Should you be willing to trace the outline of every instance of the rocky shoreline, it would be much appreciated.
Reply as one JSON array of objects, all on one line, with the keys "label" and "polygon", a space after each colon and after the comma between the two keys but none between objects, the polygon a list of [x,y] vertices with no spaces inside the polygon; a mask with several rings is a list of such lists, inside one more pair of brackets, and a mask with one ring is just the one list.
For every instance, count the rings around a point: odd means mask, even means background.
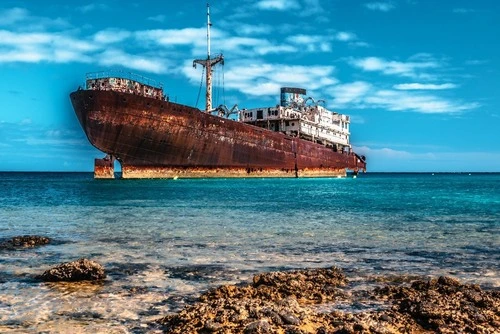
[{"label": "rocky shoreline", "polygon": [[[361,288],[359,281],[353,284],[339,267],[271,272],[254,275],[252,282],[233,285],[223,285],[201,294],[198,299],[178,312],[164,316],[149,324],[147,332],[217,334],[257,334],[261,333],[292,334],[400,333],[500,333],[500,289],[484,290],[473,284],[463,284],[454,278],[442,276],[438,278],[428,279],[408,276],[407,280],[392,280],[369,282]],[[84,258],[58,265],[33,278],[48,282],[75,282],[80,281],[101,282],[107,277],[104,267],[96,262]],[[21,250],[45,245],[53,241],[49,238],[38,236],[19,236],[0,242],[0,250]]]},{"label": "rocky shoreline", "polygon": [[[267,273],[256,275],[252,284],[222,286],[202,294],[197,302],[176,314],[166,316],[158,321],[165,333],[242,333],[246,334],[269,333],[289,334],[366,333],[500,333],[500,291],[484,291],[477,285],[463,284],[450,277],[426,280],[415,280],[412,284],[388,285],[368,291],[357,292],[359,303],[359,297],[378,306],[367,311],[342,311],[335,308],[336,300],[346,300],[352,293],[347,286],[348,280],[340,268],[329,268]],[[325,312],[320,305],[328,305],[330,311]]]}]

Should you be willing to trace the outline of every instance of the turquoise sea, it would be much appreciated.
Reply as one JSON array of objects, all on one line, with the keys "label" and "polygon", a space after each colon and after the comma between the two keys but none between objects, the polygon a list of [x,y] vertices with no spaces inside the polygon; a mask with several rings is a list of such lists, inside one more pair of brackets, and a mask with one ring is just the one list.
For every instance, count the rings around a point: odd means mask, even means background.
[{"label": "turquoise sea", "polygon": [[[247,282],[257,272],[286,269],[337,266],[343,268],[353,285],[361,286],[381,281],[409,280],[413,277],[446,275],[490,289],[500,289],[500,174],[387,174],[367,173],[354,178],[266,179],[94,180],[92,173],[0,173],[0,241],[20,235],[40,235],[52,238],[52,244],[32,249],[18,250],[0,249],[0,333],[141,333],[150,331],[149,323],[166,314],[177,311],[207,289],[221,284]],[[32,277],[61,262],[72,261],[83,257],[97,261],[105,267],[108,277],[103,284],[39,283]]]}]

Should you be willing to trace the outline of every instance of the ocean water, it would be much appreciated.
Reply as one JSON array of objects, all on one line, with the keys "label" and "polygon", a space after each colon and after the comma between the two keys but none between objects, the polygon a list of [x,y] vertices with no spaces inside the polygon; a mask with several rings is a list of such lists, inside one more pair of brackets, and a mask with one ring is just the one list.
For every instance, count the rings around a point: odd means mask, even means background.
[{"label": "ocean water", "polygon": [[[20,235],[41,235],[54,239],[51,244],[32,249],[18,250],[0,249],[0,332],[33,333],[140,333],[152,331],[150,323],[160,317],[179,310],[209,288],[222,284],[248,282],[255,273],[286,269],[337,266],[343,268],[354,286],[361,288],[374,282],[408,280],[414,277],[447,275],[490,289],[500,289],[500,174],[364,174],[355,178],[275,179],[94,180],[91,173],[0,173],[0,240]],[[105,267],[108,277],[102,284],[75,283],[43,283],[33,280],[34,276],[59,263],[78,259],[84,257],[97,261]]]}]

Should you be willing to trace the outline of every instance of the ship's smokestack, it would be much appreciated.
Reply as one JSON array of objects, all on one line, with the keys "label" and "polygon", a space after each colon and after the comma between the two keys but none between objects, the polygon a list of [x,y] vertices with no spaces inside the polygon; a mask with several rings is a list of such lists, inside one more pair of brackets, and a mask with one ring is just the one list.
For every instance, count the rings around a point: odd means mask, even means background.
[{"label": "ship's smokestack", "polygon": [[280,103],[282,107],[288,107],[290,106],[303,104],[306,98],[306,90],[301,88],[286,87],[282,87],[281,90],[281,94]]}]

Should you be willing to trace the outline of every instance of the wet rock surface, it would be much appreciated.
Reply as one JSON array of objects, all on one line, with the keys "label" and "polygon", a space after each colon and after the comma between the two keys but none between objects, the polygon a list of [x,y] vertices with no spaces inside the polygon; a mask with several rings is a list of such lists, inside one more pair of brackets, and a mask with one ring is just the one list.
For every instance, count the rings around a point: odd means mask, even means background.
[{"label": "wet rock surface", "polygon": [[46,271],[41,275],[40,275],[35,278],[48,282],[56,282],[63,281],[67,282],[86,281],[96,281],[104,279],[106,276],[104,268],[97,262],[82,258],[72,262],[63,263]]},{"label": "wet rock surface", "polygon": [[[242,333],[246,334],[269,333],[297,334],[312,333],[321,334],[338,333],[500,333],[500,290],[484,291],[475,285],[462,284],[458,281],[449,277],[427,280],[415,280],[411,283],[401,283],[397,285],[386,285],[365,291],[353,293],[343,272],[337,268],[329,268],[258,274],[254,277],[253,283],[244,285],[225,285],[209,291],[201,296],[197,302],[175,314],[166,316],[158,321],[166,333]],[[378,306],[355,312],[354,308],[341,310],[335,306],[339,300],[344,304],[349,299],[352,304],[365,303]]]},{"label": "wet rock surface", "polygon": [[51,239],[47,237],[32,235],[26,235],[22,236],[16,236],[4,241],[0,241],[0,249],[21,249],[32,248],[48,244],[51,242]]},{"label": "wet rock surface", "polygon": [[427,281],[421,280],[414,281],[410,287],[401,287],[387,286],[374,291],[377,297],[385,299],[391,302],[392,308],[385,314],[396,323],[404,324],[406,326],[420,327],[431,332],[448,333],[500,333],[500,291],[482,291],[478,285],[462,284],[456,279],[442,276],[437,279],[432,279]]}]

